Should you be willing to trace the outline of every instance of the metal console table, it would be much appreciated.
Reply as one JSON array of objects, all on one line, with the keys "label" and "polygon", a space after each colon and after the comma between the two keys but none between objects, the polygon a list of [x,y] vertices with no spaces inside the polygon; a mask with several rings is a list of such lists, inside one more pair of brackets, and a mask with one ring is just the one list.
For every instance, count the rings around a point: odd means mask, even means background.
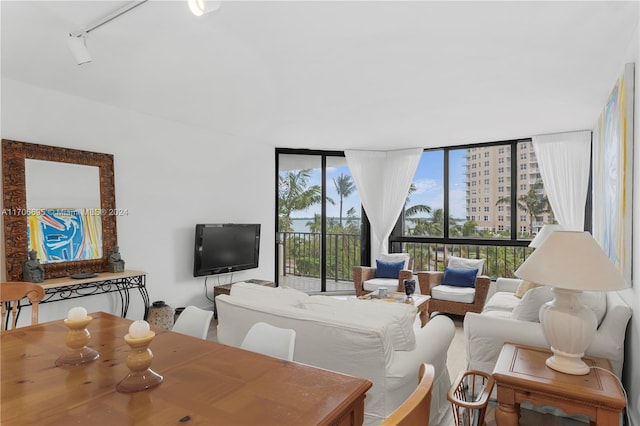
[{"label": "metal console table", "polygon": [[100,294],[117,292],[120,298],[121,304],[121,317],[125,318],[128,311],[130,300],[129,289],[137,289],[141,296],[145,307],[144,314],[145,320],[148,316],[149,304],[149,296],[146,287],[146,272],[125,270],[127,271],[116,273],[103,272],[94,277],[82,279],[73,279],[68,277],[49,279],[45,280],[41,285],[45,291],[45,297],[40,304],[83,297]]}]

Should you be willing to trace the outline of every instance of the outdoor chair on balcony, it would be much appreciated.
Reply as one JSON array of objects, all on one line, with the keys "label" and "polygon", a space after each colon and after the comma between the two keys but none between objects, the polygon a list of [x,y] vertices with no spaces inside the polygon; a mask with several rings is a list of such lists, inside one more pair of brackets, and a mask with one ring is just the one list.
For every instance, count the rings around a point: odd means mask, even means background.
[{"label": "outdoor chair on balcony", "polygon": [[489,277],[481,275],[485,259],[468,259],[450,256],[445,272],[433,271],[417,272],[421,293],[431,295],[428,307],[428,313],[439,312],[463,316],[468,312],[480,313],[484,306],[491,281]]},{"label": "outdoor chair on balcony", "polygon": [[403,280],[413,278],[413,261],[411,257],[408,253],[393,253],[391,254],[381,254],[376,261],[376,267],[360,266],[353,267],[354,283],[356,296],[360,296],[372,292],[376,292],[381,288],[386,288],[390,291],[404,292],[404,287]]}]

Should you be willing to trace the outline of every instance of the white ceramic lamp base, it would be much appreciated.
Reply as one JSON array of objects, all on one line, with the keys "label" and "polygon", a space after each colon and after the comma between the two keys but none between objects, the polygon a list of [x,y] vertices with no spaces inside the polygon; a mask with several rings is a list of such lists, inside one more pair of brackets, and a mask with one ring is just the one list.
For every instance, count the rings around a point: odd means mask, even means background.
[{"label": "white ceramic lamp base", "polygon": [[554,355],[546,359],[546,365],[554,370],[573,375],[580,375],[589,374],[590,367],[581,359],[586,349],[591,343],[597,327],[597,320],[594,312],[582,304],[578,298],[581,291],[557,288],[553,288],[555,298],[541,307],[540,312],[540,322],[548,342]]}]

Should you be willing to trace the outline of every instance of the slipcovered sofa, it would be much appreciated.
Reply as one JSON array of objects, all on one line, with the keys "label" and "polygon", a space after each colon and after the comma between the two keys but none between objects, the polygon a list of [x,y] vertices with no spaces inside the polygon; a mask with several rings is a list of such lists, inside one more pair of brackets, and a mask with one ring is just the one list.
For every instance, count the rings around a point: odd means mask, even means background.
[{"label": "slipcovered sofa", "polygon": [[[538,311],[542,305],[553,298],[551,288],[543,286],[529,289],[520,297],[516,297],[526,283],[518,279],[498,278],[495,283],[495,288],[490,289],[490,297],[486,303],[482,313],[469,313],[465,316],[464,323],[468,368],[492,373],[502,346],[506,342],[543,347],[549,347],[538,319]],[[595,311],[599,324],[592,343],[584,354],[609,359],[616,374],[621,377],[624,359],[624,344],[626,328],[632,313],[631,308],[625,303],[617,292],[586,292],[579,296],[583,303]]]},{"label": "slipcovered sofa", "polygon": [[280,327],[296,330],[296,340],[293,360],[299,362],[367,379],[374,384],[365,397],[365,425],[377,425],[397,408],[415,389],[418,383],[418,370],[422,363],[433,364],[435,372],[430,424],[437,425],[451,409],[445,395],[451,384],[446,364],[447,351],[455,333],[454,323],[445,316],[434,318],[421,329],[414,306],[377,300],[358,300],[354,298],[335,298],[327,296],[311,296],[293,289],[271,288],[244,283],[233,285],[230,295],[221,295],[216,298],[218,313],[218,342],[238,347],[253,323],[261,321]]}]

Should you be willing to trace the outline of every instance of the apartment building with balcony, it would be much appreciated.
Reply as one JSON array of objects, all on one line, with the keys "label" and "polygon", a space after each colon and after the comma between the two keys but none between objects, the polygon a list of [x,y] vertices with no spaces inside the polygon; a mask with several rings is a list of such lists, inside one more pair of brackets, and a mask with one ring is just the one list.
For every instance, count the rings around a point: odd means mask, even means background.
[{"label": "apartment building with balcony", "polygon": [[[531,139],[518,141],[513,152],[511,146],[502,144],[469,148],[466,151],[466,220],[475,222],[478,231],[487,231],[508,236],[512,226],[511,187],[515,184],[518,209],[515,213],[515,222],[519,235],[535,235],[545,223],[554,223],[554,218],[549,206],[543,202],[546,196]],[[511,167],[519,169],[512,180]]]}]

